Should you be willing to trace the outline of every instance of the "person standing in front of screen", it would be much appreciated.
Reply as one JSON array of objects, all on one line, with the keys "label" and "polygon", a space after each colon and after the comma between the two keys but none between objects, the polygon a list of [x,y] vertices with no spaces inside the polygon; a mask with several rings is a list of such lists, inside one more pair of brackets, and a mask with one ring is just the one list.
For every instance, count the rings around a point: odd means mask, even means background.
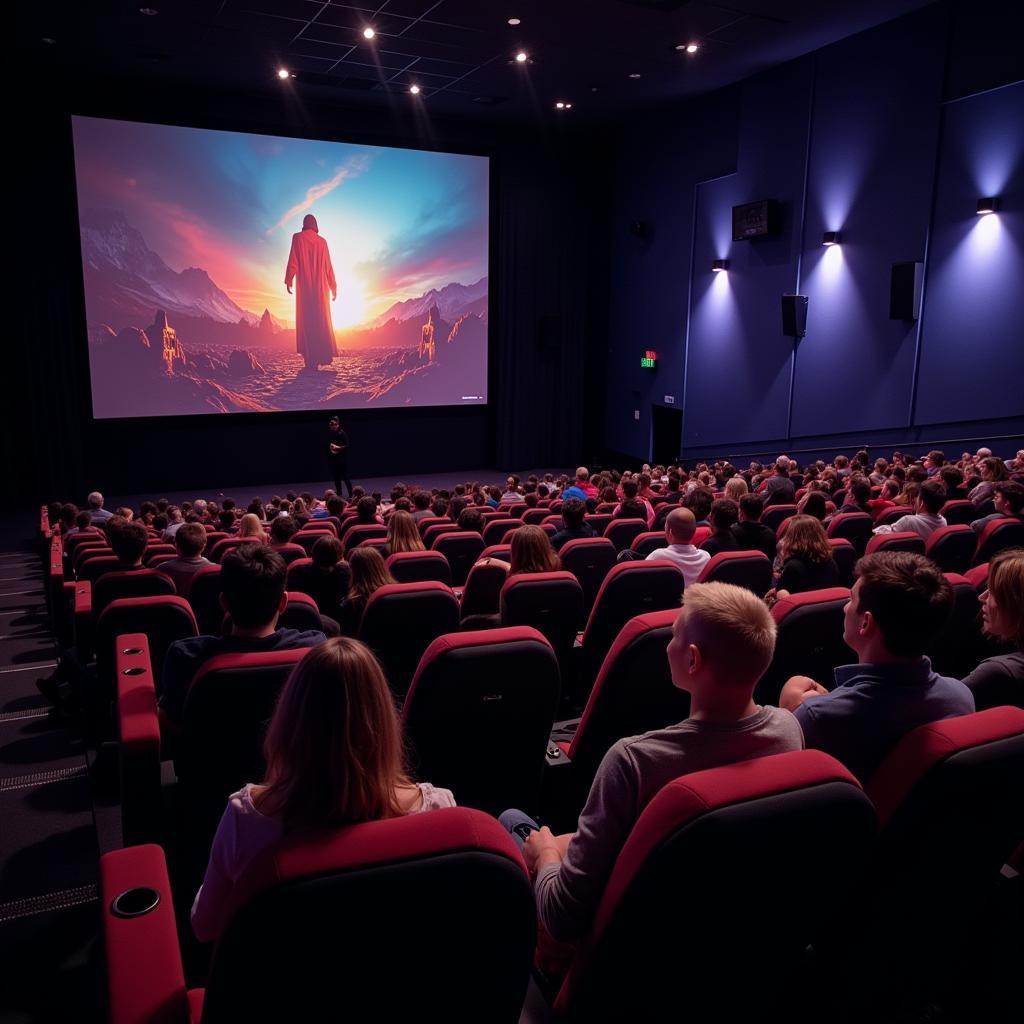
[{"label": "person standing in front of screen", "polygon": [[352,498],[352,484],[349,477],[348,460],[349,441],[347,435],[341,428],[339,416],[335,415],[329,419],[328,448],[328,459],[335,486],[335,491],[340,497],[342,481],[346,485],[348,493],[347,497]]},{"label": "person standing in front of screen", "polygon": [[293,235],[285,279],[286,289],[292,295],[292,284],[296,284],[296,340],[298,353],[303,356],[307,370],[329,365],[338,352],[333,329],[329,300],[335,301],[337,297],[337,285],[326,240],[319,235],[317,221],[311,213],[303,217],[303,230]]}]

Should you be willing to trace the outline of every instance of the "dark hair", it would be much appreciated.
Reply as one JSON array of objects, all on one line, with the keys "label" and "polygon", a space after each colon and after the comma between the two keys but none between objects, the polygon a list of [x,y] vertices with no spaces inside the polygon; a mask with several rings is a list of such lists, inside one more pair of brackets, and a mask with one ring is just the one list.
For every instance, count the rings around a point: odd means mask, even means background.
[{"label": "dark hair", "polygon": [[566,528],[573,529],[579,528],[583,524],[586,511],[586,505],[584,501],[578,498],[570,498],[565,500],[562,506],[561,511],[563,522]]},{"label": "dark hair", "polygon": [[207,533],[204,527],[197,523],[188,523],[178,529],[175,533],[175,544],[178,551],[184,557],[195,557],[200,555],[206,546],[207,538]]},{"label": "dark hair", "polygon": [[862,506],[866,505],[871,498],[872,490],[870,482],[866,479],[862,477],[857,477],[849,484],[848,493],[853,499],[855,504]]},{"label": "dark hair", "polygon": [[739,509],[746,518],[752,521],[759,521],[764,511],[764,502],[757,494],[744,494],[739,501]]},{"label": "dark hair", "polygon": [[140,522],[129,522],[122,517],[116,516],[110,519],[107,524],[107,533],[110,546],[117,558],[123,563],[133,565],[140,560],[147,545],[149,537],[145,526]]},{"label": "dark hair", "polygon": [[618,518],[627,519],[646,519],[646,510],[644,505],[639,498],[626,498],[620,504],[618,514]]},{"label": "dark hair", "polygon": [[337,538],[325,534],[315,542],[311,550],[311,556],[314,567],[325,570],[333,568],[342,560],[343,546]]},{"label": "dark hair", "polygon": [[86,530],[92,525],[91,518],[91,513],[87,510],[82,510],[75,516],[75,526],[80,530]]},{"label": "dark hair", "polygon": [[942,483],[936,480],[929,480],[921,485],[918,497],[927,511],[932,514],[938,514],[946,501],[946,490]]},{"label": "dark hair", "polygon": [[483,516],[479,509],[472,507],[464,508],[459,516],[457,524],[460,530],[476,532],[482,534],[485,525]]},{"label": "dark hair", "polygon": [[806,515],[811,516],[820,521],[824,519],[827,514],[827,503],[825,494],[819,491],[813,491],[806,494],[802,512]]},{"label": "dark hair", "polygon": [[256,628],[265,626],[273,621],[278,612],[286,581],[286,564],[283,558],[269,546],[255,542],[240,545],[222,557],[220,579],[224,602],[234,624],[243,628]]},{"label": "dark hair", "polygon": [[1016,515],[1024,511],[1024,485],[1014,481],[1003,481],[996,485],[994,491],[1005,498],[1009,505],[1012,513]]},{"label": "dark hair", "polygon": [[430,493],[424,490],[420,489],[413,492],[412,497],[412,502],[415,508],[419,511],[425,511],[430,507],[431,497]]},{"label": "dark hair", "polygon": [[277,516],[271,521],[270,532],[271,539],[281,544],[285,544],[289,542],[298,529],[298,525],[294,519],[290,516]]},{"label": "dark hair", "polygon": [[687,495],[683,503],[687,507],[693,512],[696,521],[707,520],[714,499],[713,492],[706,487],[699,486]]},{"label": "dark hair", "polygon": [[732,525],[738,521],[738,515],[739,507],[736,501],[728,498],[714,499],[711,509],[711,522],[716,531],[728,531]]},{"label": "dark hair", "polygon": [[376,500],[370,496],[364,496],[359,499],[356,505],[357,521],[360,524],[372,524],[376,522],[377,506]]},{"label": "dark hair", "polygon": [[871,612],[880,629],[885,645],[892,654],[899,657],[913,657],[922,655],[947,622],[953,606],[953,590],[939,567],[922,555],[903,551],[877,553],[860,558],[856,566],[855,573],[860,582],[859,595],[859,610]]}]

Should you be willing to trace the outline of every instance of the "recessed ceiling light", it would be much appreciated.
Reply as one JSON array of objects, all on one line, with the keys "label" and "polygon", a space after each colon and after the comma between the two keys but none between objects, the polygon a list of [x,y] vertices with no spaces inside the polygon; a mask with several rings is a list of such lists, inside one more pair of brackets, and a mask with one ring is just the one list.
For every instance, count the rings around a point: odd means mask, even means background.
[{"label": "recessed ceiling light", "polygon": [[700,44],[696,42],[691,42],[676,48],[683,50],[688,54],[694,54],[698,52],[700,48]]},{"label": "recessed ceiling light", "polygon": [[291,77],[291,73],[285,68],[279,68],[277,72],[277,77],[281,80],[285,80]]},{"label": "recessed ceiling light", "polygon": [[521,19],[517,17],[513,17],[508,19],[507,23],[511,26],[517,26],[521,24]]},{"label": "recessed ceiling light", "polygon": [[374,28],[367,26],[369,27],[364,28],[363,33],[362,33],[365,39],[370,40],[374,38],[376,34]]},{"label": "recessed ceiling light", "polygon": [[138,12],[145,16],[156,16],[160,13],[158,10],[150,7],[140,7]]},{"label": "recessed ceiling light", "polygon": [[410,86],[409,91],[411,94],[416,95],[420,94],[421,90],[419,86],[415,84]]},{"label": "recessed ceiling light", "polygon": [[42,37],[41,41],[45,44],[52,45],[56,44],[56,39],[51,37]]},{"label": "recessed ceiling light", "polygon": [[523,51],[516,52],[515,58],[516,62],[521,63],[525,63],[528,59],[528,55]]},{"label": "recessed ceiling light", "polygon": [[640,73],[630,73],[628,77],[631,79],[639,79],[642,77]]},{"label": "recessed ceiling light", "polygon": [[555,103],[555,108],[560,110],[565,108],[566,104],[561,101],[559,101]]}]

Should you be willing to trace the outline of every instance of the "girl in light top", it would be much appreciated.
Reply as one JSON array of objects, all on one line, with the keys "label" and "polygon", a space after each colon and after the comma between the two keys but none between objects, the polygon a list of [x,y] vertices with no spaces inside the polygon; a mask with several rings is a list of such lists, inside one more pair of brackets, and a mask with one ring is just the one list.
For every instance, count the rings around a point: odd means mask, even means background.
[{"label": "girl in light top", "polygon": [[314,647],[293,670],[280,696],[263,745],[267,770],[263,784],[248,784],[231,796],[214,839],[204,881],[194,901],[191,916],[196,937],[203,942],[215,940],[224,928],[233,888],[246,866],[265,848],[285,836],[455,806],[452,792],[410,780],[404,764],[401,726],[384,673],[372,652],[358,641],[339,636]]}]

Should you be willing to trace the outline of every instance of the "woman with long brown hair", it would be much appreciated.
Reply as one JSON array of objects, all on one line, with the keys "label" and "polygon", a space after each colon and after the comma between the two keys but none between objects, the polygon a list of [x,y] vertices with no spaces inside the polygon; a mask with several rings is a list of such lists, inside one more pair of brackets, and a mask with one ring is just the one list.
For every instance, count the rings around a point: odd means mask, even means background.
[{"label": "woman with long brown hair", "polygon": [[417,525],[410,512],[399,510],[395,510],[388,521],[387,544],[389,553],[413,552],[425,550]]},{"label": "woman with long brown hair", "polygon": [[362,614],[371,595],[382,586],[399,582],[390,574],[382,554],[373,546],[358,546],[352,550],[349,556],[350,578],[349,590],[339,609],[339,621],[343,634],[350,636],[357,635]]},{"label": "woman with long brown hair", "polygon": [[192,926],[199,941],[212,941],[223,931],[233,886],[245,868],[259,852],[282,837],[456,805],[451,791],[411,781],[404,763],[401,725],[384,673],[371,651],[360,642],[340,636],[316,646],[296,665],[281,693],[264,742],[266,769],[263,784],[248,784],[231,796],[215,836],[205,877],[192,908]]},{"label": "woman with long brown hair", "polygon": [[545,530],[538,526],[524,524],[510,533],[510,561],[489,557],[476,563],[503,566],[509,575],[552,572],[560,570],[562,566],[558,555],[553,548]]},{"label": "woman with long brown hair", "polygon": [[765,596],[770,606],[776,600],[791,594],[839,586],[839,573],[825,529],[819,520],[809,515],[799,514],[788,519],[778,543],[778,555],[782,568],[775,587]]}]

